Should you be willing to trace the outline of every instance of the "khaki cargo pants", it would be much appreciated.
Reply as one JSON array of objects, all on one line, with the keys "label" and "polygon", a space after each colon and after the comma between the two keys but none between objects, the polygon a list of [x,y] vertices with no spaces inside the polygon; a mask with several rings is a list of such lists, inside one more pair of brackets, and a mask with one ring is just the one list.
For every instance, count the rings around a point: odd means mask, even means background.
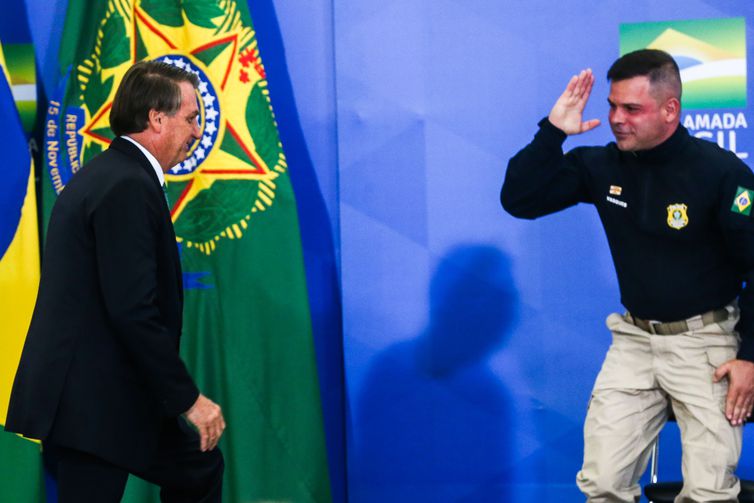
[{"label": "khaki cargo pants", "polygon": [[638,502],[642,491],[637,482],[646,469],[653,444],[668,417],[668,404],[672,406],[681,432],[683,489],[675,502],[736,502],[740,486],[735,471],[741,451],[742,428],[730,426],[724,415],[727,379],[713,384],[712,376],[716,367],[736,356],[739,342],[734,327],[738,319],[737,309],[729,308],[733,313],[728,320],[678,335],[653,335],[627,322],[621,314],[613,313],[605,320],[614,337],[595,384],[584,427],[584,461],[576,482],[589,502]]}]

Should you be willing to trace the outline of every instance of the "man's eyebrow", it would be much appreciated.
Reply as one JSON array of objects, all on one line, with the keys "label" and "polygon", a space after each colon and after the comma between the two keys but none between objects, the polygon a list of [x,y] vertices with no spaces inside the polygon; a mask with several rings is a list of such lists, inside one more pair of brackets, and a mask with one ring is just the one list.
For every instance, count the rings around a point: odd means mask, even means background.
[{"label": "man's eyebrow", "polygon": [[641,104],[639,103],[628,102],[624,103],[617,103],[613,101],[609,98],[607,98],[607,102],[611,105],[617,106],[628,107],[641,107]]}]

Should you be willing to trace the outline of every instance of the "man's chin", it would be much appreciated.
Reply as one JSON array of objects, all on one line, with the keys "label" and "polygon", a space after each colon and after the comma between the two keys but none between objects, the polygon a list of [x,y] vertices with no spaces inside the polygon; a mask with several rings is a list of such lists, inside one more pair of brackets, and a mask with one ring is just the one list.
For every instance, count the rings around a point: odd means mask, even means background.
[{"label": "man's chin", "polygon": [[177,166],[188,158],[188,155],[185,153],[180,154],[182,155],[177,156],[173,165],[172,166],[172,167],[176,167]]},{"label": "man's chin", "polygon": [[616,144],[618,149],[622,151],[632,151],[636,150],[634,142],[632,142],[626,139],[622,140],[616,139]]}]

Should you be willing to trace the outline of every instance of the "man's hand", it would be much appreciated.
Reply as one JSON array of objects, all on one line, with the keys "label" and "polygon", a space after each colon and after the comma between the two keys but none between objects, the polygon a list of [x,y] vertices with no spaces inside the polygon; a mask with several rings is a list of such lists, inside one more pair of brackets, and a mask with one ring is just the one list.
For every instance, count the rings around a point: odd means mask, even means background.
[{"label": "man's hand", "polygon": [[571,78],[564,92],[557,100],[548,117],[549,121],[556,127],[568,135],[580,134],[595,128],[601,123],[597,118],[582,122],[582,114],[590,95],[594,80],[591,69],[586,69]]},{"label": "man's hand", "polygon": [[734,359],[728,361],[716,369],[713,378],[714,382],[718,382],[727,375],[729,380],[729,384],[726,401],[726,407],[725,414],[731,425],[736,426],[740,425],[751,416],[752,408],[754,405],[754,363],[744,360]]},{"label": "man's hand", "polygon": [[195,426],[200,435],[200,447],[202,452],[214,449],[218,442],[226,426],[220,407],[201,393],[196,401],[189,410],[184,413],[184,417]]}]

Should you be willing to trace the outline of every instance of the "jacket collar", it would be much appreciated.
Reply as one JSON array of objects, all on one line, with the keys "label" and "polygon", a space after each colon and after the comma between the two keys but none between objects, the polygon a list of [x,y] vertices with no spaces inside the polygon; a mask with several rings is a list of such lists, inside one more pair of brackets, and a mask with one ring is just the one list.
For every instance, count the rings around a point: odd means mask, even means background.
[{"label": "jacket collar", "polygon": [[160,183],[162,186],[165,182],[164,174],[161,167],[159,163],[152,153],[145,147],[139,143],[139,142],[127,135],[124,135],[121,137],[136,145],[142,153],[148,159],[153,170],[157,176]]},{"label": "jacket collar", "polygon": [[159,188],[161,185],[153,167],[147,158],[135,144],[121,137],[116,137],[111,143],[109,148],[114,149],[131,157],[138,161],[141,167],[148,172],[149,176],[153,179],[155,183]]},{"label": "jacket collar", "polygon": [[632,152],[621,151],[621,155],[628,158],[637,159],[649,163],[665,163],[675,158],[681,150],[689,137],[689,133],[683,125],[679,124],[674,133],[664,142],[650,149]]}]

